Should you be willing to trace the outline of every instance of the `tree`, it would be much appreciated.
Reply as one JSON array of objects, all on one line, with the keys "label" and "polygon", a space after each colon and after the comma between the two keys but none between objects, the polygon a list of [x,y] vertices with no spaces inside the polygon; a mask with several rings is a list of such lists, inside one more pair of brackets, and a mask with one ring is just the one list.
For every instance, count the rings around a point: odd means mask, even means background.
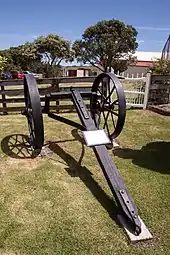
[{"label": "tree", "polygon": [[56,34],[50,34],[47,36],[41,36],[36,39],[35,42],[37,54],[40,56],[41,60],[44,64],[45,71],[46,73],[46,77],[54,76],[58,75],[60,68],[60,64],[62,60],[70,61],[73,60],[72,53],[70,45],[70,41],[64,39]]},{"label": "tree", "polygon": [[38,40],[35,40],[37,52],[45,62],[50,65],[57,65],[59,66],[62,60],[70,60],[71,58],[71,56],[70,41],[64,39],[56,34],[50,34],[47,36],[41,36],[36,39]]},{"label": "tree", "polygon": [[4,70],[3,69],[5,68],[6,61],[7,63],[7,58],[2,56],[0,56],[0,72]]},{"label": "tree", "polygon": [[155,62],[154,60],[152,67],[150,69],[154,75],[155,74],[170,75],[170,60],[159,59],[159,57]]},{"label": "tree", "polygon": [[34,62],[40,62],[40,58],[37,54],[35,45],[34,43],[26,42],[25,44],[17,46],[18,47],[11,47],[8,49],[1,51],[0,52],[1,55],[5,57],[7,57],[8,61],[6,64],[6,69],[10,71],[16,69],[22,71],[26,70],[25,71],[30,69],[30,66],[32,66]]},{"label": "tree", "polygon": [[11,71],[12,70],[14,65],[10,54],[9,55],[9,50],[5,49],[6,50],[1,50],[0,53],[1,56],[7,59],[6,64],[5,62],[4,70],[9,71]]},{"label": "tree", "polygon": [[130,56],[128,60],[124,59],[113,59],[112,64],[111,62],[111,66],[114,70],[114,72],[116,75],[119,71],[120,73],[126,71],[129,64],[130,64],[134,63],[136,58],[134,57],[130,58]]},{"label": "tree", "polygon": [[122,62],[127,65],[129,60],[131,59],[138,45],[136,41],[137,33],[136,29],[132,25],[127,25],[118,20],[112,19],[110,20],[106,20],[100,21],[94,25],[87,28],[84,32],[81,40],[76,40],[74,43],[72,48],[75,52],[75,56],[79,62],[88,63],[94,66],[101,65],[102,71],[106,71],[109,67],[109,71],[113,65],[116,70],[116,63],[120,65],[120,60],[126,60],[126,62]]},{"label": "tree", "polygon": [[2,77],[3,71],[7,62],[7,58],[5,57],[0,55],[0,80]]}]

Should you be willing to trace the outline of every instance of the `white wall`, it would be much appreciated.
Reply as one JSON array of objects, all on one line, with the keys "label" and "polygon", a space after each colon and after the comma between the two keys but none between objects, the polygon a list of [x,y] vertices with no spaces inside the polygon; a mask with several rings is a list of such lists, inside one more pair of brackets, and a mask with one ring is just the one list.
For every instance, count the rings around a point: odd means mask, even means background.
[{"label": "white wall", "polygon": [[84,75],[84,70],[77,70],[77,77],[83,77]]}]

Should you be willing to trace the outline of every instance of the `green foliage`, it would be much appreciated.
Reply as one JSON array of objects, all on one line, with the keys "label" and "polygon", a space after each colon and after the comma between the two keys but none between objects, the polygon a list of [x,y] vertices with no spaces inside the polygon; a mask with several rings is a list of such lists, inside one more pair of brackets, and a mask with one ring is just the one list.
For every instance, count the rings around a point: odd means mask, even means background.
[{"label": "green foliage", "polygon": [[43,66],[43,72],[45,77],[47,78],[60,76],[61,68],[61,66],[59,65],[51,65],[47,63],[44,63]]},{"label": "green foliage", "polygon": [[88,63],[95,65],[100,64],[105,71],[109,67],[115,66],[116,61],[123,59],[127,61],[127,63],[134,53],[138,45],[136,41],[137,33],[136,29],[130,25],[127,25],[120,21],[113,19],[109,20],[105,20],[101,21],[90,27],[85,30],[82,36],[82,40],[76,40],[73,45],[73,49],[75,53],[75,56],[79,62]]},{"label": "green foliage", "polygon": [[9,70],[10,71],[15,69],[18,70],[29,70],[31,65],[33,65],[34,62],[39,60],[39,56],[36,54],[36,50],[35,45],[36,44],[27,42],[28,43],[23,44],[16,47],[11,47],[8,49],[1,51],[0,54],[5,57],[7,57],[8,60],[6,64],[5,69]]},{"label": "green foliage", "polygon": [[24,71],[28,70],[33,72],[42,73],[47,77],[57,76],[60,70],[60,64],[62,60],[69,61],[73,61],[73,53],[71,50],[70,42],[59,36],[55,34],[50,34],[47,36],[41,36],[37,38],[34,42],[26,42],[25,44],[15,47],[11,47],[8,49],[0,51],[1,56],[9,58],[4,68],[9,71],[16,70],[20,71]]},{"label": "green foliage", "polygon": [[57,76],[59,74],[60,70],[60,64],[62,60],[68,61],[72,61],[73,59],[73,54],[71,50],[71,45],[70,41],[64,39],[56,34],[50,34],[47,36],[41,36],[36,39],[34,43],[35,45],[36,50],[36,54],[38,55],[41,60],[43,64],[41,66],[42,72],[46,74],[44,75],[47,77]]},{"label": "green foliage", "polygon": [[169,60],[157,59],[158,60],[153,62],[153,67],[152,65],[151,70],[153,73],[154,74],[170,75],[170,62]]},{"label": "green foliage", "polygon": [[47,36],[42,36],[38,37],[35,41],[37,54],[39,54],[42,60],[46,63],[52,66],[53,65],[57,65],[59,66],[62,60],[70,60],[72,56],[71,57],[70,41],[64,39],[56,34],[50,34]]},{"label": "green foliage", "polygon": [[7,58],[2,56],[0,56],[0,71],[4,71],[3,70],[7,61]]},{"label": "green foliage", "polygon": [[127,70],[128,65],[134,62],[135,60],[136,59],[132,57],[131,59],[130,56],[128,60],[124,59],[126,60],[118,59],[113,59],[111,65],[111,66],[114,70],[114,74],[115,72],[117,75],[118,70],[119,72],[123,72]]}]

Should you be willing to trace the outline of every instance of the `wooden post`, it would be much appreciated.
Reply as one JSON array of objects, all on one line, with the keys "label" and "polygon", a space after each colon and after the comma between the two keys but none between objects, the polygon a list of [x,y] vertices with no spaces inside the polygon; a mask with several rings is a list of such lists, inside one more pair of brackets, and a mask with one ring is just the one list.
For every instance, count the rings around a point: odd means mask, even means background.
[{"label": "wooden post", "polygon": [[[4,91],[2,92],[3,94],[2,94],[2,108],[3,108],[3,113],[4,115],[7,115],[7,106],[6,105],[5,99],[7,99],[5,98],[5,89],[4,89],[4,86],[1,85],[1,91]],[[3,92],[4,92],[4,93]]]},{"label": "wooden post", "polygon": [[151,72],[148,72],[146,78],[146,84],[145,89],[144,102],[143,109],[146,110],[148,105],[149,94],[150,90],[151,78]]},{"label": "wooden post", "polygon": [[[56,92],[59,92],[59,79],[56,78],[52,80],[52,87],[54,87]],[[59,100],[60,99],[56,100],[56,112],[59,113]]]}]

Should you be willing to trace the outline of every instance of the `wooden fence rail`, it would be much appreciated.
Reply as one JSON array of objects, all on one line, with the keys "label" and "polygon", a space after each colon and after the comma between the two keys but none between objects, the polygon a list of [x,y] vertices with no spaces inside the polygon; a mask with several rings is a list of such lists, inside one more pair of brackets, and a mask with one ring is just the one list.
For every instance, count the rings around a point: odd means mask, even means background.
[{"label": "wooden fence rail", "polygon": [[[7,114],[11,112],[15,113],[21,112],[24,108],[24,93],[23,80],[0,80],[0,114]],[[91,91],[91,86],[97,76],[91,77],[63,77],[51,78],[37,79],[37,82],[41,100],[42,107],[44,104],[45,94],[52,92],[63,91],[70,89],[70,87],[74,87],[78,88],[82,90]],[[170,75],[151,75],[151,73],[147,82],[148,86],[145,87],[145,93],[140,91],[140,92],[136,91],[136,92],[132,91],[135,97],[137,93],[144,95],[144,105],[143,109],[145,109],[151,104],[156,104],[164,102],[169,102],[170,88]],[[75,109],[73,104],[71,100],[67,99],[61,99],[56,101],[51,102],[51,109],[52,109],[58,112],[60,111],[71,111]],[[129,90],[125,90],[125,94],[127,95],[132,92]],[[89,98],[85,98],[87,106],[89,105]]]},{"label": "wooden fence rail", "polygon": [[152,105],[167,104],[169,103],[170,99],[170,75],[151,75],[150,85],[149,88],[148,105],[148,106]]},{"label": "wooden fence rail", "polygon": [[[24,108],[24,91],[23,80],[0,80],[0,113],[3,114],[7,114],[11,112],[21,112]],[[80,88],[81,90],[85,90],[90,91],[91,89],[92,84],[95,78],[96,77],[59,77],[55,78],[51,78],[37,79],[37,82],[40,96],[42,105],[43,107],[45,99],[45,94],[51,92],[64,91],[70,89],[71,85],[73,87]],[[74,106],[70,100],[63,99],[52,102],[51,109],[58,111],[61,110],[73,110]]]}]

